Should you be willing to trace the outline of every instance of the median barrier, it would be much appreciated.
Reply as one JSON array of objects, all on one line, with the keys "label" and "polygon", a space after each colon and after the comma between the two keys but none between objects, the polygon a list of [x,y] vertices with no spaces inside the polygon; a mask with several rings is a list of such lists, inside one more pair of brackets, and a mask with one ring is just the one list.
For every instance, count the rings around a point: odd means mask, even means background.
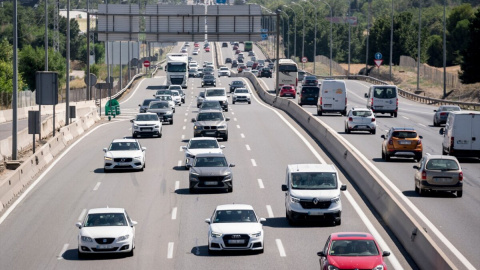
[{"label": "median barrier", "polygon": [[63,133],[58,133],[55,137],[48,141],[49,149],[53,157],[56,157],[65,147],[66,146],[63,140]]},{"label": "median barrier", "polygon": [[0,182],[0,204],[1,202],[0,209],[2,210],[9,204],[10,204],[17,194],[15,192],[16,189],[14,188],[20,181],[20,170],[17,169],[12,175]]},{"label": "median barrier", "polygon": [[369,165],[361,154],[333,129],[329,127],[318,118],[310,114],[293,101],[270,95],[258,81],[256,77],[252,77],[247,74],[242,76],[249,79],[260,97],[267,103],[286,112],[313,136],[350,177],[379,214],[418,266],[422,269],[458,269],[456,266],[417,220],[411,215],[409,211],[399,200],[391,189],[386,184],[384,179],[376,173],[374,168]]}]

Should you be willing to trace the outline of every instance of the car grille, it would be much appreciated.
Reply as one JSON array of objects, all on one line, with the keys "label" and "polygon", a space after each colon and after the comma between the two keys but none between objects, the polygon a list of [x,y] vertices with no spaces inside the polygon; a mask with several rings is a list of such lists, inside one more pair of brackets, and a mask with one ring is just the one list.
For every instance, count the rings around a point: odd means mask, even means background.
[{"label": "car grille", "polygon": [[158,111],[157,116],[163,116],[166,114],[162,112],[159,112]]},{"label": "car grille", "polygon": [[155,126],[155,124],[139,124],[138,126],[144,127],[148,127]]},{"label": "car grille", "polygon": [[184,79],[182,78],[171,78],[171,84],[178,85],[179,85],[183,84]]},{"label": "car grille", "polygon": [[95,238],[95,241],[99,244],[109,244],[114,243],[112,242],[116,239],[114,238]]},{"label": "car grille", "polygon": [[[248,235],[244,234],[236,234],[232,235],[227,235],[223,236],[223,240],[226,247],[245,247],[248,245],[250,237]],[[244,240],[243,243],[229,243],[229,240]]]},{"label": "car grille", "polygon": [[237,96],[237,98],[245,99],[247,97],[245,96]]},{"label": "car grille", "polygon": [[114,158],[114,161],[117,162],[131,162],[134,160],[131,158]]},{"label": "car grille", "polygon": [[310,201],[300,201],[301,206],[305,209],[327,209],[330,207],[331,203],[331,201],[318,201],[317,205],[316,203],[315,205],[312,200],[308,200]]},{"label": "car grille", "polygon": [[91,248],[92,251],[97,252],[113,252],[118,250],[118,248],[103,249]]},{"label": "car grille", "polygon": [[216,130],[217,128],[217,126],[204,126],[203,129],[206,130]]}]

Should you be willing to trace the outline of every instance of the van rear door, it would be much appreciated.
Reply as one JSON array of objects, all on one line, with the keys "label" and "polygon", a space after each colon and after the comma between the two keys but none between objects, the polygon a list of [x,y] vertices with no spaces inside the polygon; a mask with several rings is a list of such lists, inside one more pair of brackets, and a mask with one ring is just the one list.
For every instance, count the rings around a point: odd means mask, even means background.
[{"label": "van rear door", "polygon": [[452,135],[454,143],[453,149],[458,150],[472,150],[472,132],[474,128],[472,125],[473,123],[473,115],[467,114],[461,114],[455,115],[454,124]]},{"label": "van rear door", "polygon": [[323,110],[328,111],[344,111],[346,104],[346,92],[345,85],[340,82],[330,81],[326,81],[324,80],[322,84],[322,94],[321,92],[322,104]]},{"label": "van rear door", "polygon": [[395,87],[389,86],[375,86],[372,91],[373,103],[372,109],[375,111],[382,112],[382,111],[387,112],[392,112],[396,111],[397,107],[397,92]]}]

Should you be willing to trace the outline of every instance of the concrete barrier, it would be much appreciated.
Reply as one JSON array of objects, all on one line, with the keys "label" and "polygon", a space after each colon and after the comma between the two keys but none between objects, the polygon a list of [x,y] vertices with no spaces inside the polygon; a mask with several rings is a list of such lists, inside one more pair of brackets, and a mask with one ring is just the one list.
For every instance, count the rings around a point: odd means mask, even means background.
[{"label": "concrete barrier", "polygon": [[317,118],[310,114],[293,101],[271,95],[264,88],[253,74],[241,73],[234,77],[245,77],[249,79],[261,99],[267,103],[286,112],[309,132],[320,143],[356,184],[395,235],[405,249],[421,269],[459,269],[425,230],[419,222],[410,214],[408,209],[402,204],[391,189],[385,185],[385,181],[362,158],[350,144],[334,130]]}]

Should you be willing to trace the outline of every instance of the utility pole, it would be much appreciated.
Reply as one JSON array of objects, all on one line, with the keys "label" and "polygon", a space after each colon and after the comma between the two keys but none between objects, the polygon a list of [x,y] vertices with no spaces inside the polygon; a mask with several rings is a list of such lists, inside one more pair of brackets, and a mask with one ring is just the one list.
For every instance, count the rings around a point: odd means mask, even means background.
[{"label": "utility pole", "polygon": [[70,121],[69,106],[70,78],[69,74],[70,68],[70,0],[67,0],[67,21],[66,52],[66,102],[65,123],[65,125],[69,125]]},{"label": "utility pole", "polygon": [[418,38],[418,47],[417,66],[417,91],[420,90],[419,83],[420,66],[421,56],[421,1],[419,1],[419,13]]},{"label": "utility pole", "polygon": [[280,14],[277,9],[276,16],[276,22],[277,20],[276,27],[276,37],[277,35],[276,44],[276,61],[275,65],[276,79],[275,77],[276,81],[275,87],[276,95],[277,97],[279,93],[279,51],[279,34],[280,30],[279,26]]},{"label": "utility pole", "polygon": [[13,86],[12,109],[12,114],[13,118],[12,129],[12,160],[17,160],[17,121],[18,123],[17,115],[18,101],[17,103],[18,87],[18,56],[17,52],[18,48],[18,36],[17,13],[17,0],[13,0],[13,42]]}]

